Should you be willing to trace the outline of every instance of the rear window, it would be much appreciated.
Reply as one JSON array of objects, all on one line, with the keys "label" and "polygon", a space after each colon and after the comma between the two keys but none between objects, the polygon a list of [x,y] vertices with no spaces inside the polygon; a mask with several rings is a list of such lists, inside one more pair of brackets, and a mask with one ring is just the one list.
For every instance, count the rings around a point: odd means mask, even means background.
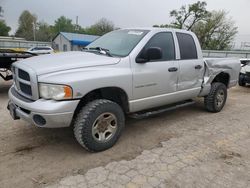
[{"label": "rear window", "polygon": [[195,59],[197,59],[197,51],[195,43],[193,37],[189,34],[181,33],[177,33],[177,37],[179,45],[180,51],[180,55],[182,60]]}]

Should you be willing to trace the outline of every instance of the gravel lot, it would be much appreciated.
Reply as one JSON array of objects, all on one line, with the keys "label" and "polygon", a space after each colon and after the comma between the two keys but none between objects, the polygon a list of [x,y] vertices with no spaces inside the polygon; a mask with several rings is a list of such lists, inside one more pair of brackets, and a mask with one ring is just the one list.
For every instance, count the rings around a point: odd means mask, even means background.
[{"label": "gravel lot", "polygon": [[111,187],[118,184],[122,186],[133,187],[233,187],[250,187],[250,128],[250,102],[249,98],[250,87],[244,88],[237,87],[230,90],[228,101],[222,113],[214,114],[204,111],[202,99],[194,105],[159,115],[157,117],[140,120],[128,119],[124,133],[118,143],[110,150],[100,153],[92,154],[87,152],[76,143],[70,129],[40,129],[32,126],[23,121],[13,121],[6,110],[6,106],[8,101],[7,92],[12,82],[0,82],[0,187],[43,187],[47,186],[58,187],[74,187],[78,185],[82,187],[104,186]]}]

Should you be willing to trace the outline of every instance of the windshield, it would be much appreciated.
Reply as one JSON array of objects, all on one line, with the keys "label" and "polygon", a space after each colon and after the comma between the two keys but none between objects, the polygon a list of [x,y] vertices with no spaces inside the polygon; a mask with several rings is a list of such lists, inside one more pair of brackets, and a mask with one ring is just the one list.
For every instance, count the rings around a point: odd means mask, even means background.
[{"label": "windshield", "polygon": [[107,49],[112,56],[117,56],[124,57],[128,55],[141,40],[149,31],[147,30],[118,30],[109,33],[99,38],[87,46],[86,47],[87,49],[94,48],[100,48]]}]

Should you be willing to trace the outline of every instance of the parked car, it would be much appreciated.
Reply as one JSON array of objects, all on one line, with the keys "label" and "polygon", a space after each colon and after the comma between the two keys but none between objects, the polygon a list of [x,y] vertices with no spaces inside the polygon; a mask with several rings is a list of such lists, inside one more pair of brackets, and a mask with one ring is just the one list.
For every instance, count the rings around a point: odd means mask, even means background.
[{"label": "parked car", "polygon": [[34,54],[40,55],[41,54],[50,54],[54,52],[53,48],[48,46],[41,46],[39,47],[33,47],[27,50],[27,52]]},{"label": "parked car", "polygon": [[237,85],[239,72],[241,67],[239,59],[203,59],[201,48],[198,40],[194,33],[182,30],[159,28],[134,28],[113,31],[99,38],[85,48],[84,52],[68,52],[51,55],[39,56],[19,61],[13,65],[14,73],[14,83],[9,92],[9,103],[8,108],[13,119],[23,119],[39,127],[53,128],[73,126],[74,134],[79,144],[88,150],[94,152],[106,150],[114,145],[120,136],[125,124],[125,114],[135,117],[141,117],[154,114],[193,103],[192,99],[198,97],[204,97],[205,108],[210,112],[220,112],[226,103],[227,95],[227,89]]},{"label": "parked car", "polygon": [[245,86],[246,84],[250,84],[250,59],[243,59],[239,60],[241,61],[241,67],[242,67],[240,72],[239,79],[239,85],[241,86]]}]

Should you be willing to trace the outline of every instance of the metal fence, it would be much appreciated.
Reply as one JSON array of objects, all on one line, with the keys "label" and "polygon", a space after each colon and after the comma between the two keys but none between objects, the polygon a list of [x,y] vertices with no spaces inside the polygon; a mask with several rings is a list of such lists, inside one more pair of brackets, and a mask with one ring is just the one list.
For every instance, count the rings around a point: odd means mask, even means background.
[{"label": "metal fence", "polygon": [[229,57],[245,58],[250,58],[250,51],[221,51],[207,50],[203,50],[203,56],[206,57],[220,58]]},{"label": "metal fence", "polygon": [[49,42],[30,41],[22,40],[3,39],[0,39],[0,48],[20,48],[27,49],[32,47],[43,46],[51,46],[51,43]]}]

